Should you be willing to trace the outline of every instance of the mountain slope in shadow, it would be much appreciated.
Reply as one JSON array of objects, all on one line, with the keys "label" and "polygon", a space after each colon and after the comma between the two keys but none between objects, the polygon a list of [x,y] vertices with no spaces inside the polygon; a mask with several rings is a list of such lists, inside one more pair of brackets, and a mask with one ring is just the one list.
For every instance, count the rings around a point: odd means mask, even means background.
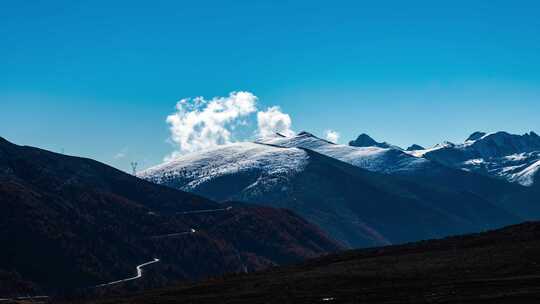
[{"label": "mountain slope in shadow", "polygon": [[[0,251],[0,296],[5,297],[15,294],[69,290],[91,286],[133,276],[137,265],[159,257],[160,262],[147,267],[144,278],[130,284],[134,286],[160,286],[175,280],[199,279],[228,272],[252,271],[274,265],[294,262],[341,249],[341,245],[327,237],[321,230],[289,211],[264,207],[257,207],[236,203],[229,204],[232,208],[223,209],[222,205],[196,195],[153,184],[92,160],[62,155],[35,148],[15,145],[0,138],[0,243],[5,244]],[[189,213],[197,210],[216,210],[215,212]]]},{"label": "mountain slope in shadow", "polygon": [[185,190],[219,201],[237,200],[256,204],[290,209],[318,225],[333,237],[353,248],[397,243],[438,237],[453,234],[479,231],[519,222],[519,218],[480,196],[470,192],[446,188],[436,185],[424,184],[398,177],[368,171],[305,148],[283,147],[259,143],[238,143],[180,157],[173,161],[150,169],[140,174],[143,178],[175,188]]},{"label": "mountain slope in shadow", "polygon": [[149,291],[142,294],[123,297],[105,298],[86,302],[95,304],[122,303],[138,304],[185,303],[251,303],[385,303],[499,303],[537,303],[540,295],[540,222],[529,222],[488,232],[386,247],[348,251],[312,260],[295,266],[279,267],[266,271],[249,274],[229,276],[196,284],[183,284],[165,289]]}]

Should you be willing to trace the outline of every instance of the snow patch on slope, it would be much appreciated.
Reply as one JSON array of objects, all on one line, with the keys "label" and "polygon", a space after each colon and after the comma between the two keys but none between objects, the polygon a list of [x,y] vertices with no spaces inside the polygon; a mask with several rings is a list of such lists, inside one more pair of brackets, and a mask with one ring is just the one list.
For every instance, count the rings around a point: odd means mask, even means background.
[{"label": "snow patch on slope", "polygon": [[435,151],[447,148],[452,148],[456,145],[450,142],[445,142],[441,144],[436,144],[436,145],[430,148],[420,150],[416,150],[406,151],[405,152],[413,156],[418,157],[420,158],[425,156],[425,154]]},{"label": "snow patch on slope", "polygon": [[527,167],[523,170],[515,174],[510,175],[509,179],[512,181],[517,182],[522,185],[527,186],[531,186],[533,185],[535,181],[535,177],[540,170],[540,160],[538,160],[538,161]]}]

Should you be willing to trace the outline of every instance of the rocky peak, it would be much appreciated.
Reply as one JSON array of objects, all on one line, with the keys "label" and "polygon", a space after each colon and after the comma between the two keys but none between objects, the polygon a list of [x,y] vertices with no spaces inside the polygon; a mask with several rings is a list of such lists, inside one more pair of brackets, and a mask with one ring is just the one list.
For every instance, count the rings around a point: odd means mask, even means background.
[{"label": "rocky peak", "polygon": [[424,150],[425,150],[425,148],[419,145],[415,144],[414,144],[410,146],[405,150],[408,151]]},{"label": "rocky peak", "polygon": [[301,131],[301,132],[297,134],[297,136],[308,137],[316,137],[313,134],[306,131]]},{"label": "rocky peak", "polygon": [[486,135],[486,133],[484,132],[477,131],[473,133],[465,140],[468,141],[473,141],[477,140]]},{"label": "rocky peak", "polygon": [[364,133],[363,133],[359,135],[356,140],[350,141],[349,144],[351,146],[361,147],[378,146],[379,143],[377,142],[372,138],[368,135]]}]

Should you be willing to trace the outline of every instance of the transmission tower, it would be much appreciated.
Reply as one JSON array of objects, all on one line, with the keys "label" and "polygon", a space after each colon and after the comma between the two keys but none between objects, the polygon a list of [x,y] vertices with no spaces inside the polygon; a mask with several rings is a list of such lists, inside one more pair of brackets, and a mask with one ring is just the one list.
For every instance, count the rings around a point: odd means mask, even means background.
[{"label": "transmission tower", "polygon": [[132,172],[133,175],[136,175],[137,171],[137,169],[138,163],[136,162],[131,162]]}]

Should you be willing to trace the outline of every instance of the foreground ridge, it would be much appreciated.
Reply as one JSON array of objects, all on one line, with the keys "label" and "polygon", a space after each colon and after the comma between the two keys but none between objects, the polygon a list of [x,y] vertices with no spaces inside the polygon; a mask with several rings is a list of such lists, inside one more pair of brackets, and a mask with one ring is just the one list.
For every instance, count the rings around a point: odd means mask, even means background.
[{"label": "foreground ridge", "polygon": [[240,275],[233,275],[200,283],[179,285],[164,289],[149,291],[137,295],[88,301],[87,304],[132,303],[140,304],[183,303],[322,303],[459,303],[536,303],[540,296],[540,222],[528,222],[487,232],[385,247],[348,251],[311,260],[295,266],[275,268],[267,271]]}]

